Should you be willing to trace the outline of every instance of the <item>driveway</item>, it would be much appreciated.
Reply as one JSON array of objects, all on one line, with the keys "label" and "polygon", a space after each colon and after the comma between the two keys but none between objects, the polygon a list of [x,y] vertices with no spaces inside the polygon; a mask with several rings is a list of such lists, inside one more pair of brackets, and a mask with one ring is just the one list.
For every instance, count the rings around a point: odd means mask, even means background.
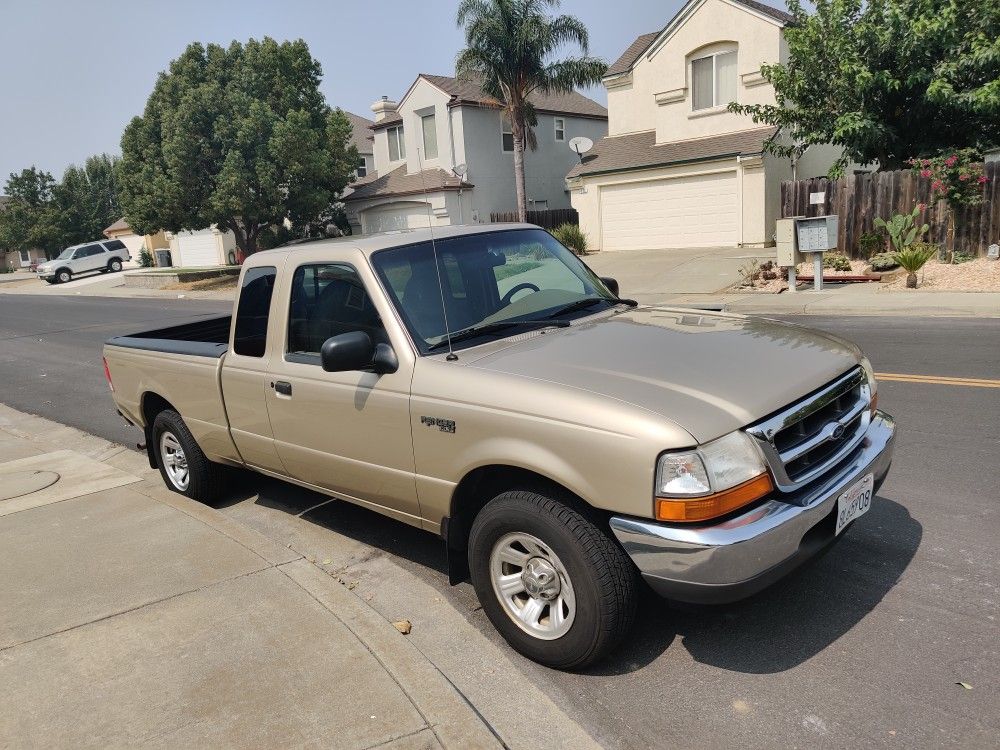
[{"label": "driveway", "polygon": [[772,248],[728,248],[704,248],[670,249],[600,252],[584,257],[584,261],[600,276],[609,276],[618,280],[622,296],[646,303],[663,301],[664,296],[685,293],[716,293],[739,280],[739,268],[754,258],[770,259],[775,256]]}]

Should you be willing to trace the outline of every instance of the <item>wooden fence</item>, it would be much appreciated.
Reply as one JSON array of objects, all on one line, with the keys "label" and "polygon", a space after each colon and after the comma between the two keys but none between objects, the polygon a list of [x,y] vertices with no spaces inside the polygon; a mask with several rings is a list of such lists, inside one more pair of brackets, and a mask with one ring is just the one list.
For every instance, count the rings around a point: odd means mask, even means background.
[{"label": "wooden fence", "polygon": [[[527,222],[548,229],[553,229],[565,223],[579,225],[578,212],[574,209],[569,209],[531,210],[527,210]],[[515,223],[519,221],[516,210],[508,212],[494,212],[490,214],[490,222],[509,223]]]},{"label": "wooden fence", "polygon": [[[858,241],[862,233],[876,231],[872,222],[877,216],[886,219],[897,213],[909,213],[919,202],[927,205],[922,215],[922,222],[931,225],[925,240],[953,250],[984,256],[990,243],[1000,243],[1000,161],[984,164],[988,181],[984,186],[984,201],[980,205],[955,209],[955,236],[948,238],[946,201],[930,201],[930,179],[922,178],[911,170],[888,171],[847,176],[835,181],[821,178],[783,182],[781,188],[781,217],[832,215],[840,216],[839,251],[858,256]],[[810,205],[810,193],[826,193],[822,204]]]}]

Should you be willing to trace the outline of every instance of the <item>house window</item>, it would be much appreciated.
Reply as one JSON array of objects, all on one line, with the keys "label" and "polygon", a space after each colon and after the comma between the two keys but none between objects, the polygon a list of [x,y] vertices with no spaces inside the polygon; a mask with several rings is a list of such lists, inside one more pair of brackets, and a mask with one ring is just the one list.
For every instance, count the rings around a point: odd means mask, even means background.
[{"label": "house window", "polygon": [[405,149],[404,134],[402,126],[391,127],[387,129],[389,148],[389,155],[390,161],[398,161],[406,158]]},{"label": "house window", "polygon": [[565,140],[565,122],[564,118],[554,118],[555,141],[560,142]]},{"label": "house window", "polygon": [[360,179],[367,176],[367,168],[366,161],[364,157],[360,157],[356,169],[356,177]]},{"label": "house window", "polygon": [[514,152],[514,141],[511,124],[502,117],[501,119],[502,127],[502,150],[505,152]]},{"label": "house window", "polygon": [[732,50],[694,59],[691,64],[692,110],[698,110],[723,106],[736,100],[736,70],[737,52]]},{"label": "house window", "polygon": [[436,159],[438,155],[437,134],[434,114],[421,116],[422,135],[424,154],[424,158],[429,159]]}]

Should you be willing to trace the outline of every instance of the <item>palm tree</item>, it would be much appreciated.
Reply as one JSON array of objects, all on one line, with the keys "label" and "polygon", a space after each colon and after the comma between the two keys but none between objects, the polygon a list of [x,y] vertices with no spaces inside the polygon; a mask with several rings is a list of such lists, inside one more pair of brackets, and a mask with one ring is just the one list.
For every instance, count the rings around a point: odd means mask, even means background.
[{"label": "palm tree", "polygon": [[[608,68],[605,62],[589,55],[589,37],[586,27],[577,19],[568,15],[550,16],[546,10],[559,7],[559,0],[461,0],[457,13],[457,24],[464,28],[467,47],[458,54],[455,73],[459,78],[477,82],[486,94],[498,102],[511,126],[514,145],[514,164],[517,207],[520,221],[526,221],[526,202],[524,176],[524,148],[533,138],[532,128],[537,122],[535,109],[530,99],[532,93],[567,93],[578,87],[598,84]],[[553,60],[549,58],[565,44],[578,44],[584,56]]]}]

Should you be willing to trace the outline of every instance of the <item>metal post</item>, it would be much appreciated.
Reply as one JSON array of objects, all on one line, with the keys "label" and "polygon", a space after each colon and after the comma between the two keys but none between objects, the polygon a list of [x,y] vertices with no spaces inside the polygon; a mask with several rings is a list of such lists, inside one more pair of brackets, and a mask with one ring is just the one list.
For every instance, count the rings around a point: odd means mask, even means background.
[{"label": "metal post", "polygon": [[796,267],[793,265],[788,267],[787,271],[788,287],[788,291],[792,293],[796,292]]},{"label": "metal post", "polygon": [[823,276],[823,256],[822,252],[813,252],[814,264],[814,291],[821,291],[823,287],[822,274]]}]

